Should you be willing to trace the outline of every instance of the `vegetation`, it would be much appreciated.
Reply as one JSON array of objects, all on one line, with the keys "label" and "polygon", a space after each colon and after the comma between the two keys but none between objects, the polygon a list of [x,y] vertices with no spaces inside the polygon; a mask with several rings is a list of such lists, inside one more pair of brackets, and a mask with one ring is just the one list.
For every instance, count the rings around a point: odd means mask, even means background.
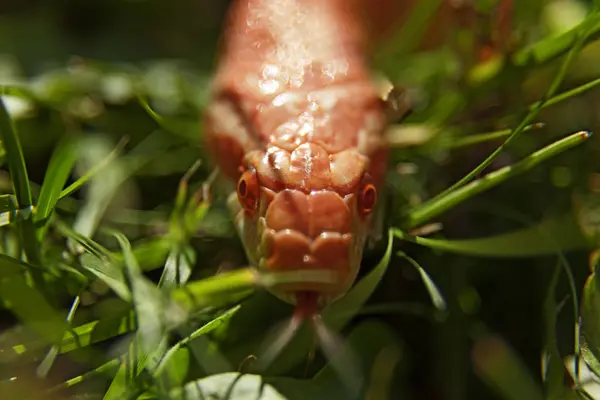
[{"label": "vegetation", "polygon": [[600,373],[600,289],[595,275],[600,253],[598,143],[592,132],[597,130],[600,75],[600,3],[569,0],[516,2],[509,36],[497,41],[498,2],[474,1],[480,17],[470,26],[458,27],[445,44],[426,50],[417,47],[414,21],[425,21],[433,1],[423,1],[404,28],[376,54],[376,69],[415,98],[415,110],[406,121],[389,129],[394,154],[388,178],[388,237],[366,255],[358,282],[345,297],[323,309],[323,318],[340,348],[323,355],[305,326],[269,365],[261,365],[264,346],[282,333],[277,329],[292,309],[263,290],[274,280],[247,265],[217,183],[209,180],[212,168],[203,150],[201,122],[224,4],[183,0],[176,6],[150,0],[143,2],[7,2],[0,26],[0,132],[2,173],[0,180],[0,381],[1,398],[208,399],[320,399],[356,397],[374,399],[596,399],[590,377]]}]

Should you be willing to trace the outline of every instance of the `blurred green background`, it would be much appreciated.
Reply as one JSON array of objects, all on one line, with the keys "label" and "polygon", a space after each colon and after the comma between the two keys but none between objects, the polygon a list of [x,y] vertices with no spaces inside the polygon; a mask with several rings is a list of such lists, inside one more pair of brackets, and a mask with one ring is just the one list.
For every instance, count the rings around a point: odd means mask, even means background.
[{"label": "blurred green background", "polygon": [[[106,223],[126,233],[132,242],[159,235],[165,231],[181,177],[199,157],[204,161],[193,181],[196,186],[212,171],[202,150],[200,116],[206,97],[227,2],[214,0],[54,0],[3,0],[0,4],[0,85],[26,85],[38,101],[6,96],[6,103],[18,127],[31,180],[40,185],[56,143],[66,134],[89,138],[89,157],[99,159],[94,149],[110,149],[127,136],[126,152],[134,148],[154,133],[161,143],[112,198]],[[352,326],[366,320],[384,322],[403,349],[401,383],[408,399],[501,399],[478,375],[473,363],[477,334],[492,331],[512,346],[533,376],[540,381],[540,356],[548,330],[545,325],[544,301],[557,260],[556,254],[526,258],[489,258],[453,254],[397,241],[396,246],[424,266],[447,299],[450,313],[437,322],[412,313],[430,301],[418,275],[408,262],[395,257],[369,304],[417,304],[411,313],[383,313],[357,317]],[[519,64],[507,55],[501,67],[471,74],[476,63],[468,53],[485,41],[497,14],[490,1],[474,2],[480,11],[475,27],[459,29],[444,43],[397,57],[384,53],[378,63],[396,83],[409,87],[416,95],[417,109],[407,122],[419,132],[435,131],[435,139],[395,149],[389,182],[394,199],[391,223],[399,223],[402,210],[442,191],[474,167],[501,143],[496,141],[450,150],[440,144],[471,134],[493,131],[517,126],[528,106],[543,97],[563,59]],[[486,237],[535,225],[548,216],[578,215],[581,199],[593,199],[600,191],[600,141],[596,138],[454,208],[438,219],[444,226],[442,238]],[[513,163],[542,146],[577,130],[599,131],[600,91],[594,89],[543,110],[536,119],[546,126],[526,133],[491,165],[494,169]],[[583,20],[592,1],[517,1],[510,31],[516,45],[506,53],[522,54],[532,45],[559,36]],[[220,202],[189,241],[199,255],[194,278],[244,265],[243,251]],[[592,40],[574,60],[560,88],[562,92],[600,77],[600,46]],[[574,272],[578,294],[590,272],[587,259],[597,243],[593,240],[563,254]],[[557,323],[558,344],[563,356],[573,353],[573,329],[576,319],[569,305],[563,307]],[[48,378],[56,384],[85,371],[89,363],[64,356]],[[81,319],[111,313],[110,294],[92,293]],[[147,98],[154,110],[167,119],[172,131],[160,126],[141,106],[136,96]],[[18,321],[5,309],[0,313],[0,328],[9,329]],[[557,287],[558,303],[569,294],[569,285],[563,274]],[[366,272],[378,261],[382,253],[380,248],[365,258]],[[105,381],[87,390],[73,389],[73,393],[101,393]],[[36,363],[23,363],[17,371],[30,376]],[[0,369],[6,376],[15,374],[15,364],[1,364]],[[0,187],[10,192],[8,174],[0,174]],[[60,304],[67,305],[66,296],[57,295]],[[85,195],[75,194],[75,201],[84,201]],[[103,299],[102,310],[92,307]],[[270,307],[281,308],[274,298]]]}]

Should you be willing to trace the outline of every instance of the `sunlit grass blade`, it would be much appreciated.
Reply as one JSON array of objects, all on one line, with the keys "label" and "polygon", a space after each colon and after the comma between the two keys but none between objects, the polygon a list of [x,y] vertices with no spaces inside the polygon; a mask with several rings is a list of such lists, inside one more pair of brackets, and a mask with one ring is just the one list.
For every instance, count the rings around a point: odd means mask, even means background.
[{"label": "sunlit grass blade", "polygon": [[233,301],[247,296],[253,292],[256,287],[261,285],[260,277],[256,270],[249,268],[239,270],[222,274],[197,281],[191,282],[184,286],[173,291],[171,298],[186,310],[191,311],[198,310],[207,307],[217,307]]},{"label": "sunlit grass blade", "polygon": [[512,57],[512,62],[518,66],[524,67],[543,64],[551,61],[561,56],[570,51],[580,38],[581,30],[589,23],[590,29],[587,36],[584,41],[585,44],[597,39],[600,34],[600,17],[596,15],[590,17],[568,31],[556,36],[545,38],[530,46],[515,53]]},{"label": "sunlit grass blade", "polygon": [[[52,213],[60,197],[61,192],[67,180],[70,175],[77,158],[77,145],[73,138],[67,136],[58,144],[53,154],[47,169],[38,199],[34,215],[34,222],[37,223],[41,221],[45,221]],[[45,229],[40,229],[40,239]]]},{"label": "sunlit grass blade", "polygon": [[471,197],[476,195],[497,185],[514,176],[525,172],[536,166],[540,163],[584,142],[592,135],[589,132],[581,131],[564,138],[549,145],[533,153],[522,160],[512,165],[501,168],[488,174],[481,178],[441,196],[437,196],[423,204],[409,211],[406,218],[405,226],[410,228],[415,227],[427,222]]},{"label": "sunlit grass blade", "polygon": [[20,142],[16,130],[3,101],[0,95],[0,138],[6,151],[6,156],[12,183],[17,202],[18,207],[22,214],[21,224],[20,228],[22,237],[22,245],[29,262],[36,264],[41,264],[41,256],[39,245],[31,215],[33,208],[33,202],[26,164]]},{"label": "sunlit grass blade", "polygon": [[481,238],[456,240],[427,238],[411,235],[397,228],[393,228],[394,235],[400,239],[438,250],[475,256],[496,257],[530,257],[553,254],[560,250],[566,251],[586,248],[587,244],[572,213],[546,219],[534,226],[511,232],[494,236]]},{"label": "sunlit grass blade", "polygon": [[100,172],[109,165],[114,160],[115,160],[122,151],[125,146],[127,142],[127,138],[123,138],[117,145],[114,150],[107,155],[103,160],[88,170],[86,173],[60,192],[59,199],[65,198],[77,190],[89,181],[93,177]]},{"label": "sunlit grass blade", "polygon": [[364,277],[342,298],[324,309],[322,315],[324,320],[330,328],[339,330],[353,317],[339,318],[337,316],[343,314],[350,315],[358,313],[374,291],[383,277],[386,271],[392,256],[393,240],[393,236],[390,230],[388,233],[388,241],[385,253],[380,261],[372,271]]},{"label": "sunlit grass blade", "polygon": [[50,389],[50,393],[71,387],[97,376],[102,375],[110,376],[111,374],[115,374],[122,362],[119,358],[117,358],[107,362],[92,370],[85,373],[72,378]]},{"label": "sunlit grass blade", "polygon": [[[207,335],[215,330],[225,323],[238,312],[241,306],[237,305],[226,311],[190,334],[169,348],[154,371],[154,375],[158,377],[165,372],[174,361],[173,361],[179,352],[192,341],[203,335]],[[203,360],[198,359],[197,362],[202,363]]]},{"label": "sunlit grass blade", "polygon": [[166,261],[160,281],[160,286],[168,290],[186,283],[191,276],[193,267],[196,262],[196,253],[192,246],[187,245],[175,244]]},{"label": "sunlit grass blade", "polygon": [[[532,104],[528,108],[530,111],[539,108],[544,109],[552,106],[564,101],[580,95],[600,85],[600,77],[579,86],[556,95],[545,101],[538,101]],[[442,145],[451,148],[459,148],[467,146],[474,145],[493,140],[509,136],[515,131],[511,129],[505,129],[499,131],[480,134],[471,135],[460,138]],[[545,126],[545,124],[540,122],[529,125],[524,128],[523,132],[541,128]]]},{"label": "sunlit grass blade", "polygon": [[[84,203],[80,210],[73,224],[73,230],[86,237],[92,237],[96,231],[108,207],[113,201],[119,189],[122,189],[122,185],[130,175],[128,167],[120,160],[114,159],[91,179],[86,194]],[[106,139],[101,136],[95,137],[88,137],[80,144],[80,158],[83,160],[91,160],[95,165],[102,164],[103,160],[111,158],[109,155],[111,152],[110,145]],[[70,247],[74,246],[70,241]]]},{"label": "sunlit grass blade", "polygon": [[364,372],[360,368],[359,356],[348,346],[344,346],[344,339],[334,331],[325,325],[322,320],[315,318],[313,322],[314,329],[321,349],[325,356],[328,362],[328,366],[337,373],[338,377],[349,398],[355,397],[360,392],[364,385],[365,381]]},{"label": "sunlit grass blade", "polygon": [[63,337],[64,333],[69,327],[63,316],[52,304],[43,293],[31,285],[23,274],[12,274],[0,280],[0,297],[7,306],[9,310],[50,346],[60,342]]},{"label": "sunlit grass blade", "polygon": [[11,276],[10,275],[23,273],[32,270],[34,270],[39,267],[34,266],[13,258],[4,254],[0,254],[0,279]]},{"label": "sunlit grass blade", "polygon": [[[59,345],[55,345],[50,349],[45,357],[36,370],[37,377],[45,378],[49,372],[61,349],[60,343]],[[80,303],[80,297],[76,296],[67,315],[66,322],[70,325],[73,321],[73,319],[78,308]]]},{"label": "sunlit grass blade", "polygon": [[60,233],[67,238],[71,239],[79,244],[84,250],[93,255],[99,258],[105,258],[109,259],[112,257],[113,253],[95,241],[75,231],[62,221],[56,221],[55,225]]},{"label": "sunlit grass blade", "polygon": [[154,111],[146,99],[141,95],[137,97],[139,102],[142,107],[155,122],[164,129],[168,131],[176,134],[188,140],[197,141],[198,139],[198,132],[200,132],[200,122],[197,120],[189,121],[173,118],[163,116]]},{"label": "sunlit grass blade", "polygon": [[547,108],[554,105],[566,100],[582,94],[587,91],[592,89],[600,85],[600,77],[591,81],[561,93],[552,97],[545,101],[539,101],[534,103],[529,106],[529,110],[534,110],[541,106],[541,109]]},{"label": "sunlit grass blade", "polygon": [[507,139],[482,162],[452,186],[437,196],[435,198],[441,200],[451,193],[456,189],[461,187],[471,181],[488,167],[497,156],[514,140],[521,134],[528,125],[532,123],[544,106],[547,101],[555,95],[564,79],[564,78],[574,59],[581,49],[593,26],[592,24],[597,18],[597,12],[594,12],[582,23],[577,32],[577,37],[572,47],[565,58],[545,94],[543,99],[534,105]]},{"label": "sunlit grass blade", "polygon": [[544,303],[545,329],[544,328],[545,341],[542,356],[542,377],[548,398],[563,398],[565,393],[563,361],[559,351],[556,332],[557,328],[557,319],[560,308],[557,303],[555,298],[556,294],[556,289],[559,279],[561,270],[560,265],[556,265],[555,269],[548,287],[548,291]]},{"label": "sunlit grass blade", "polygon": [[544,398],[540,389],[523,363],[503,339],[490,335],[479,339],[475,344],[472,353],[472,358],[474,365],[476,374],[491,388],[495,390],[499,398],[507,400],[541,400]]},{"label": "sunlit grass blade", "polygon": [[405,259],[416,269],[420,276],[426,288],[434,306],[439,310],[446,310],[446,302],[441,292],[435,283],[424,269],[413,259],[403,252],[400,251],[396,253],[400,257]]},{"label": "sunlit grass blade", "polygon": [[60,233],[79,246],[83,253],[79,255],[80,266],[100,279],[124,300],[131,301],[131,294],[127,284],[125,278],[122,268],[123,263],[111,252],[98,243],[91,239],[74,231],[64,223],[57,221],[55,225]]},{"label": "sunlit grass blade", "polygon": [[135,336],[129,347],[126,361],[119,369],[105,395],[105,399],[118,399],[128,395],[136,390],[135,380],[145,369],[154,370],[167,349],[168,334],[165,325],[166,316],[162,294],[159,289],[143,276],[128,240],[124,235],[118,232],[113,232],[121,248],[126,266],[127,276],[131,289],[133,306],[136,314],[137,327]]},{"label": "sunlit grass blade", "polygon": [[[510,136],[513,130],[509,129],[499,130],[499,131],[470,135],[458,138],[458,139],[450,141],[447,145],[443,146],[453,149],[465,147],[479,144],[491,141]],[[524,128],[524,132],[542,128],[545,125],[542,123],[534,123]]]},{"label": "sunlit grass blade", "polygon": [[137,331],[136,340],[139,340],[141,353],[149,354],[156,350],[157,346],[161,343],[165,335],[164,319],[166,316],[162,294],[156,286],[143,275],[127,238],[119,232],[115,232],[114,235],[117,239],[121,247],[123,253],[129,284],[131,290],[133,303],[137,318]]},{"label": "sunlit grass blade", "polygon": [[[59,345],[59,350],[58,354],[64,354],[80,348],[84,348],[111,338],[131,332],[135,327],[133,322],[135,317],[133,311],[128,311],[124,316],[121,311],[116,315],[106,319],[92,321],[66,331]],[[15,339],[23,339],[17,336],[19,332],[13,332],[9,330],[0,334],[0,363],[16,362],[21,357],[26,356],[29,358],[34,357],[48,344],[42,340],[21,342],[17,344],[9,344],[15,342]]]},{"label": "sunlit grass blade", "polygon": [[33,204],[27,169],[20,142],[17,133],[4,104],[0,96],[0,136],[7,153],[8,165],[13,185],[19,208],[24,209],[32,206]]}]

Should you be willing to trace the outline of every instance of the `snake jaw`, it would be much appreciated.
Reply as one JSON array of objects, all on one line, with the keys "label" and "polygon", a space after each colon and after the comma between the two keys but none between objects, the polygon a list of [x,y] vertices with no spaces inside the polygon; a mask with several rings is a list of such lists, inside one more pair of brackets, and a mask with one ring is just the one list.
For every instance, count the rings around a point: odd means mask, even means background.
[{"label": "snake jaw", "polygon": [[[304,194],[287,190],[277,193],[263,193],[258,213],[250,214],[245,212],[233,194],[230,198],[230,210],[234,213],[236,226],[250,263],[274,277],[274,283],[268,290],[284,301],[295,304],[295,292],[318,292],[324,304],[332,302],[347,292],[355,280],[360,266],[370,215],[366,219],[357,212],[353,193],[342,197],[334,192]],[[337,222],[324,223],[325,216],[332,217],[335,213],[338,217],[328,218]],[[269,215],[275,215],[277,219],[272,219],[274,225],[269,225]],[[276,214],[272,214],[274,207],[280,207]],[[282,203],[281,197],[289,199]],[[301,207],[306,207],[302,212],[298,212]],[[329,208],[323,204],[330,202]],[[286,207],[290,213],[286,216]]]}]

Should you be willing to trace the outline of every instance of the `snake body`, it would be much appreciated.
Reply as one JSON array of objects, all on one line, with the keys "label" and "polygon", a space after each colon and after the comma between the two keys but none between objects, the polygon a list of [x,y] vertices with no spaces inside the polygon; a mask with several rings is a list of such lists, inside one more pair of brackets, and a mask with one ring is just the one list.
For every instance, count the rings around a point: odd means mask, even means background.
[{"label": "snake body", "polygon": [[259,269],[283,276],[281,282],[270,289],[277,297],[296,305],[308,298],[315,308],[331,302],[347,292],[357,277],[366,240],[371,230],[387,165],[388,152],[383,134],[386,123],[384,104],[372,79],[367,60],[368,37],[361,16],[343,0],[242,0],[233,2],[221,43],[221,49],[205,119],[205,131],[208,147],[223,174],[237,186],[230,199],[230,206],[249,261]]}]

